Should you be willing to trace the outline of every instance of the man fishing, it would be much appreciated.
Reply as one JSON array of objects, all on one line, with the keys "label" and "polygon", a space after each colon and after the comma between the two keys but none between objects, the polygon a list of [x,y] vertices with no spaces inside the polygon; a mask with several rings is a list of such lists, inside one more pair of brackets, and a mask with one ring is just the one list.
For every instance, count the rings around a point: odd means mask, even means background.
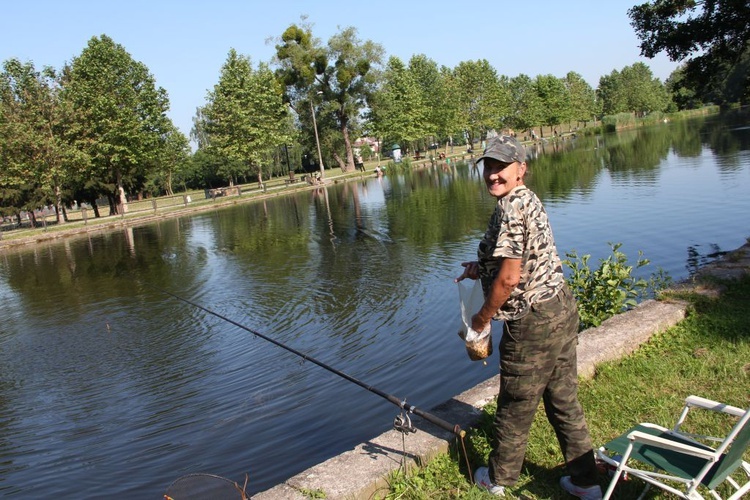
[{"label": "man fishing", "polygon": [[525,148],[512,136],[497,136],[490,139],[478,162],[483,162],[483,176],[488,192],[498,200],[486,232],[479,245],[477,261],[461,263],[465,270],[456,280],[481,279],[485,302],[472,318],[472,331],[483,332],[493,320],[504,321],[504,333],[500,342],[500,388],[494,424],[494,434],[488,466],[477,469],[474,478],[477,485],[498,496],[504,496],[505,487],[515,484],[519,477],[527,445],[529,432],[539,401],[543,400],[547,418],[554,429],[570,474],[560,479],[561,487],[575,497],[590,500],[602,499],[592,445],[584,415],[577,396],[577,339],[579,319],[576,303],[566,283],[546,212],[540,200],[523,182],[527,169]]}]

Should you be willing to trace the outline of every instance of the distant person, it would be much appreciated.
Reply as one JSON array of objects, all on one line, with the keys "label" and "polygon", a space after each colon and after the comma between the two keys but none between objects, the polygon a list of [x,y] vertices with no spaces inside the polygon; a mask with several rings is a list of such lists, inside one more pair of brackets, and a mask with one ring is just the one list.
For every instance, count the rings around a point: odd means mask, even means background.
[{"label": "distant person", "polygon": [[523,184],[527,169],[525,148],[512,136],[497,136],[490,139],[478,162],[483,162],[483,176],[488,192],[498,200],[486,232],[478,247],[478,261],[462,262],[465,271],[455,280],[480,279],[485,297],[483,306],[472,317],[472,331],[483,332],[493,320],[505,322],[499,348],[501,376],[492,447],[488,467],[480,467],[474,474],[475,484],[501,497],[505,487],[515,484],[519,478],[527,446],[529,431],[539,403],[542,399],[547,417],[554,429],[570,475],[561,478],[560,485],[569,493],[579,498],[597,500],[602,498],[592,444],[577,393],[577,353],[579,317],[575,300],[566,283],[546,211],[538,197]]}]

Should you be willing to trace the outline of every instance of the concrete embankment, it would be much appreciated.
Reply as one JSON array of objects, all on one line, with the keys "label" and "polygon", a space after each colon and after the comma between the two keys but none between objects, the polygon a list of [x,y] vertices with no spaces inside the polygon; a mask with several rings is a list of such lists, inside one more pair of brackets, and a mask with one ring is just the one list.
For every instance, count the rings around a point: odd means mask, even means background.
[{"label": "concrete embankment", "polygon": [[[307,493],[324,494],[326,499],[366,499],[384,496],[388,492],[387,475],[401,467],[405,449],[408,464],[423,464],[438,454],[447,451],[450,442],[454,440],[453,434],[414,418],[420,430],[405,437],[396,430],[392,430],[294,476],[283,483],[252,497],[257,500],[303,500],[311,497]],[[685,317],[687,303],[677,300],[647,300],[626,313],[611,318],[598,327],[581,332],[578,353],[578,369],[581,376],[592,377],[597,363],[617,359],[630,353],[653,335],[678,323]],[[750,273],[750,242],[705,266],[691,279],[675,285],[674,289],[712,295],[721,294],[721,289],[712,278],[733,279]],[[429,412],[466,430],[476,424],[482,408],[496,397],[499,385],[499,376],[495,376],[434,408]]]}]

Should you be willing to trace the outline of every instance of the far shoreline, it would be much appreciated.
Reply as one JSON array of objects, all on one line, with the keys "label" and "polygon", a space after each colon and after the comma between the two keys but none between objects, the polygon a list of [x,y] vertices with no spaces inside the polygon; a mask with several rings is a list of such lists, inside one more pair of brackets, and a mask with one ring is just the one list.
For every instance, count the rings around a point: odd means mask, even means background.
[{"label": "far shoreline", "polygon": [[[0,252],[24,249],[34,243],[50,243],[150,224],[172,219],[230,207],[241,204],[307,191],[312,191],[336,184],[376,176],[375,166],[382,168],[393,162],[382,162],[372,160],[365,163],[369,170],[356,170],[343,173],[338,166],[328,170],[323,184],[308,184],[299,180],[293,184],[287,184],[285,177],[276,177],[266,182],[265,189],[255,187],[256,183],[239,185],[241,195],[194,201],[189,205],[178,208],[166,208],[156,213],[143,211],[129,215],[109,215],[90,219],[87,225],[81,222],[67,222],[62,226],[55,225],[51,230],[39,228],[25,230],[34,233],[27,236],[9,237],[0,233]],[[425,168],[434,162],[435,166],[446,165],[446,159],[451,162],[472,160],[475,154],[467,152],[462,146],[459,152],[448,155],[442,160],[432,160],[428,157],[411,161],[411,168]],[[187,192],[175,196],[187,195],[194,196],[195,192]],[[109,207],[100,207],[106,211]]]}]

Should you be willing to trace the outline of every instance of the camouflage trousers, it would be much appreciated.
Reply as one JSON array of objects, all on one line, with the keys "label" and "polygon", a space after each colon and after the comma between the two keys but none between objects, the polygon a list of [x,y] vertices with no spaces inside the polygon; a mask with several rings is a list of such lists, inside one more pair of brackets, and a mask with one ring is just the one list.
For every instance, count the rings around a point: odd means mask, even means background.
[{"label": "camouflage trousers", "polygon": [[579,321],[575,300],[566,285],[554,298],[532,306],[530,312],[521,319],[506,322],[500,345],[500,361],[501,377],[497,411],[495,417],[493,447],[489,460],[490,479],[497,485],[512,485],[518,480],[526,451],[529,431],[536,411],[542,398],[547,418],[554,429],[571,478],[575,484],[583,486],[598,484],[597,471],[591,441],[582,408],[578,401],[577,362],[578,327]]}]

